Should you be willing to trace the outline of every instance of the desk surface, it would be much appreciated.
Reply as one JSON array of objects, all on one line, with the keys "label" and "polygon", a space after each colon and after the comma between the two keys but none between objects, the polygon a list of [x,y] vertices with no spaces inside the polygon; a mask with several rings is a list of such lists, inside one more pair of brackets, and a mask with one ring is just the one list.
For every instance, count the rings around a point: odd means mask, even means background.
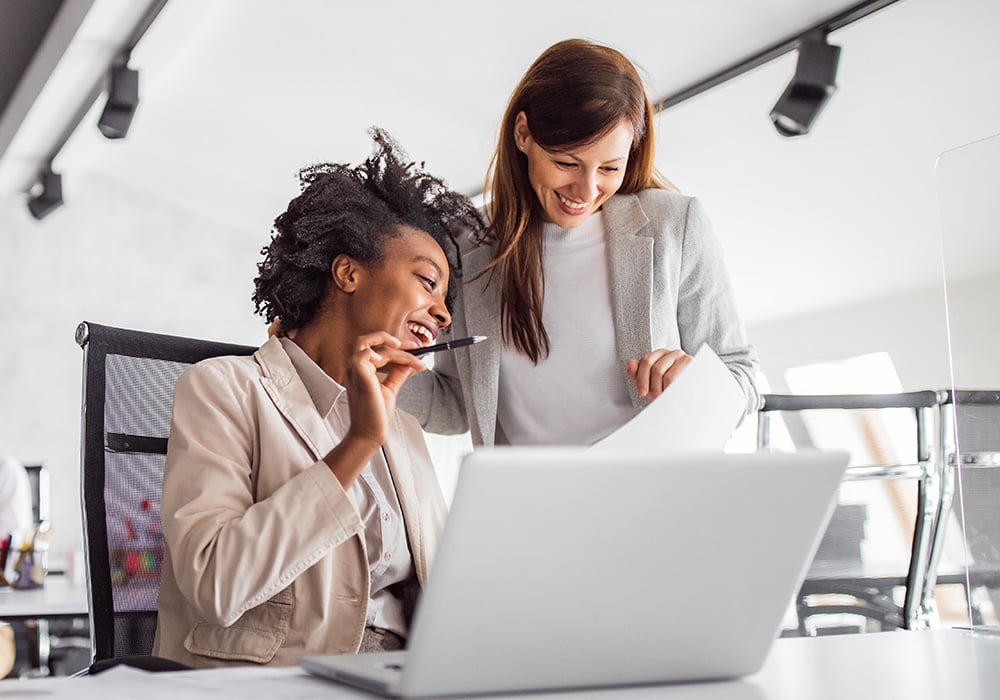
[{"label": "desk surface", "polygon": [[84,616],[88,614],[87,590],[85,585],[74,585],[66,576],[47,576],[43,588],[24,590],[19,590],[6,587],[0,588],[0,620],[8,620],[70,616]]},{"label": "desk surface", "polygon": [[[508,696],[552,700],[560,698],[617,699],[665,698],[669,700],[800,700],[804,698],[838,700],[939,700],[946,697],[964,700],[994,700],[1000,696],[1000,637],[953,630],[897,632],[777,640],[763,669],[752,677],[732,682],[667,685]],[[271,700],[277,697],[306,699],[369,698],[373,696],[309,676],[296,668],[249,667],[154,674],[121,667],[94,677],[0,682],[0,698],[19,697],[25,693],[77,700],[131,698],[140,692],[144,700],[161,698]]]}]

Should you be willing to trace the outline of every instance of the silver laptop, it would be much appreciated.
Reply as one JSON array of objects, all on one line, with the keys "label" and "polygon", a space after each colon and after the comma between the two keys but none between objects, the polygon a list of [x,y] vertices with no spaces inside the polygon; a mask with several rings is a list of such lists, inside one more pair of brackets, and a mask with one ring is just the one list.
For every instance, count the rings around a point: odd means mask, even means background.
[{"label": "silver laptop", "polygon": [[588,451],[584,448],[481,448],[464,457],[450,514],[412,625],[407,650],[361,655],[305,656],[300,665],[310,673],[389,696],[408,697],[565,689],[736,678],[757,671],[763,664],[829,520],[849,455],[841,452],[657,455],[642,453]]}]

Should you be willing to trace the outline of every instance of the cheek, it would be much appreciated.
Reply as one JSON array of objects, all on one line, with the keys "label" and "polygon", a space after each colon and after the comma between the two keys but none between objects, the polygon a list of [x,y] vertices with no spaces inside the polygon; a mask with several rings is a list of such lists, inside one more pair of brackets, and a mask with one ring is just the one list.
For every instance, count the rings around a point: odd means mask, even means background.
[{"label": "cheek", "polygon": [[624,181],[624,174],[618,177],[609,179],[605,181],[602,190],[608,196],[615,194],[621,187]]},{"label": "cheek", "polygon": [[556,189],[560,185],[559,181],[558,172],[553,170],[542,163],[537,163],[533,164],[529,163],[528,176],[533,189],[537,191],[545,189]]}]

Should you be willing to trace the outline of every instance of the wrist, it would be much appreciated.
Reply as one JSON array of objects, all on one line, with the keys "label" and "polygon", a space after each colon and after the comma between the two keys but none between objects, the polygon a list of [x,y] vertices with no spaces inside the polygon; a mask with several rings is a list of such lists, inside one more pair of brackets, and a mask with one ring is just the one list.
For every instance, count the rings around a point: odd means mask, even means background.
[{"label": "wrist", "polygon": [[371,459],[374,454],[381,448],[381,442],[369,436],[359,435],[349,431],[342,441],[328,453],[323,460],[340,482],[345,489],[349,488]]}]

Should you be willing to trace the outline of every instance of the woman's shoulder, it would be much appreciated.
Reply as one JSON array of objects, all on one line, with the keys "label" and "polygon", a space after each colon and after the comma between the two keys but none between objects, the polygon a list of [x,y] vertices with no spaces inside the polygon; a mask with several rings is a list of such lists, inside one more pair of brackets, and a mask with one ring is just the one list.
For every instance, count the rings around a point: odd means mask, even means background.
[{"label": "woman's shoulder", "polygon": [[695,199],[693,196],[680,193],[681,192],[655,188],[649,188],[635,193],[635,196],[643,207],[648,210],[679,210],[683,211],[687,209]]},{"label": "woman's shoulder", "polygon": [[204,384],[217,384],[240,383],[260,377],[262,373],[261,368],[253,355],[225,355],[204,359],[186,368],[181,375],[177,382]]},{"label": "woman's shoulder", "polygon": [[488,244],[489,238],[484,230],[475,230],[466,228],[460,230],[455,237],[455,240],[461,253],[465,254],[482,247]]},{"label": "woman's shoulder", "polygon": [[684,230],[691,212],[695,207],[697,201],[694,197],[674,191],[651,188],[634,193],[614,195],[605,205],[606,215],[613,226],[640,227],[648,231],[665,231]]}]

